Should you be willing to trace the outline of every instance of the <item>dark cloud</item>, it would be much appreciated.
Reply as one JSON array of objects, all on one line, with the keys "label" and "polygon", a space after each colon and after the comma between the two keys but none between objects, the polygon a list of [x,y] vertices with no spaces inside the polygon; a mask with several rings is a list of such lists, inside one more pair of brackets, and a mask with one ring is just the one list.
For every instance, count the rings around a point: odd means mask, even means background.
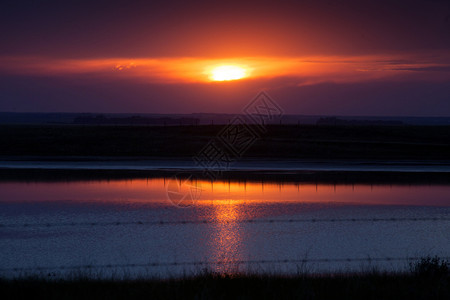
[{"label": "dark cloud", "polygon": [[435,72],[450,72],[450,66],[429,66],[425,67],[419,67],[401,68],[397,68],[394,70],[405,71],[415,71],[420,72],[424,71]]},{"label": "dark cloud", "polygon": [[450,45],[448,22],[444,21],[450,13],[450,1],[388,0],[371,1],[264,1],[74,1],[16,1],[3,1],[0,5],[0,55],[35,54],[67,57],[158,56],[290,55],[342,54],[346,55],[434,49],[449,49]]}]

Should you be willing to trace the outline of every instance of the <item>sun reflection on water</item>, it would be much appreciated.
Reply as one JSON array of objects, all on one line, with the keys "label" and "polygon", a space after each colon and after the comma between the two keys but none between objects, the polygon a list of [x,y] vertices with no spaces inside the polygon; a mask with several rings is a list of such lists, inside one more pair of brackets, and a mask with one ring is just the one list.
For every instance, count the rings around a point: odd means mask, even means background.
[{"label": "sun reflection on water", "polygon": [[242,238],[239,226],[241,226],[236,222],[240,217],[240,205],[235,203],[231,200],[227,203],[220,203],[213,206],[213,218],[217,221],[209,243],[211,253],[210,257],[218,263],[212,266],[215,272],[219,272],[234,273],[238,271],[239,264],[233,263],[242,259],[240,249],[242,246]]}]

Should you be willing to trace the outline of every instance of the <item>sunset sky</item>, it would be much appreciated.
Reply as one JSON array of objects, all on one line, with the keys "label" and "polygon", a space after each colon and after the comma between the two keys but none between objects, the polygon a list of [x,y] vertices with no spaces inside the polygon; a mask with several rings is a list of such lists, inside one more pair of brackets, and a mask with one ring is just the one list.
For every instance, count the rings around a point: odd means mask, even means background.
[{"label": "sunset sky", "polygon": [[222,1],[17,1],[2,1],[0,6],[0,111],[25,112],[87,112],[194,113],[203,112],[238,113],[261,89],[265,89],[289,114],[409,116],[450,116],[450,1],[428,0],[354,1]]}]

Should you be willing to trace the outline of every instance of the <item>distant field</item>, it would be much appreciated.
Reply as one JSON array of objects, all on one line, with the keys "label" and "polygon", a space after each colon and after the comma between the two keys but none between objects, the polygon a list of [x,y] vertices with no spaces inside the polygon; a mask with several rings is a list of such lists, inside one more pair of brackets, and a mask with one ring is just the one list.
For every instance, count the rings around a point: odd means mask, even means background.
[{"label": "distant field", "polygon": [[[200,151],[225,126],[219,125],[154,127],[148,126],[109,126],[63,125],[1,125],[0,130],[0,156],[101,156],[124,157],[191,157]],[[258,141],[243,155],[247,158],[302,159],[406,159],[429,160],[450,160],[450,126],[352,126],[270,125]]]}]

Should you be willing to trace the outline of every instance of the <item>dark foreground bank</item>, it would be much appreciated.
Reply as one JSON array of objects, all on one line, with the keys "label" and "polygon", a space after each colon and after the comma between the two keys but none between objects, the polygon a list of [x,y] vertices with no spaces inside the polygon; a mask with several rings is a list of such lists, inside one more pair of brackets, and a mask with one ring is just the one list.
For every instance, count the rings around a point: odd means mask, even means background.
[{"label": "dark foreground bank", "polygon": [[348,273],[315,275],[301,272],[297,276],[241,274],[226,275],[206,271],[196,276],[182,278],[141,280],[101,280],[81,275],[75,275],[75,279],[47,279],[41,276],[10,280],[0,279],[0,295],[5,299],[37,298],[56,299],[137,299],[144,298],[149,299],[378,299],[450,299],[450,265],[448,260],[435,257],[424,257],[410,264],[410,271],[401,273],[382,273],[375,270],[363,273]]},{"label": "dark foreground bank", "polygon": [[83,125],[0,125],[0,139],[2,143],[0,155],[6,157],[13,156],[17,159],[28,156],[54,157],[59,156],[61,160],[65,156],[75,157],[92,156],[106,156],[120,158],[131,157],[178,158],[191,158],[199,153],[211,140],[216,139],[220,133],[230,139],[226,141],[233,144],[237,138],[240,145],[245,144],[250,138],[251,146],[245,151],[238,153],[241,158],[272,159],[405,159],[435,161],[450,160],[450,126],[352,126],[268,125],[263,132],[258,131],[258,127],[250,126],[254,139],[244,133],[224,132],[226,126],[219,125],[187,126],[105,126]]},{"label": "dark foreground bank", "polygon": [[374,273],[363,275],[351,275],[301,276],[287,277],[266,275],[260,276],[237,275],[233,276],[208,274],[185,279],[116,281],[82,279],[58,281],[50,281],[43,279],[26,279],[7,281],[0,281],[0,292],[3,299],[39,298],[50,299],[173,299],[378,299],[450,299],[450,276],[443,274],[388,274]]}]

